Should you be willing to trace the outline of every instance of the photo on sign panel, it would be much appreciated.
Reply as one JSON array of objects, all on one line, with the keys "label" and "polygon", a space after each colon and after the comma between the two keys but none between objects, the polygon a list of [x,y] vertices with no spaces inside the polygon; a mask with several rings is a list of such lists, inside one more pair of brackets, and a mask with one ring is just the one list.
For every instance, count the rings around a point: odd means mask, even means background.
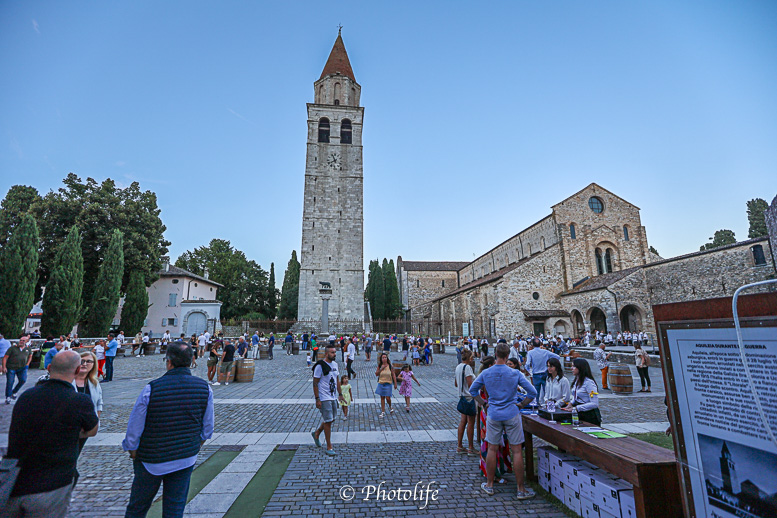
[{"label": "photo on sign panel", "polygon": [[707,495],[710,505],[736,516],[746,518],[768,518],[777,516],[777,480],[774,476],[774,468],[777,464],[777,455],[734,442],[698,434],[698,439]]}]

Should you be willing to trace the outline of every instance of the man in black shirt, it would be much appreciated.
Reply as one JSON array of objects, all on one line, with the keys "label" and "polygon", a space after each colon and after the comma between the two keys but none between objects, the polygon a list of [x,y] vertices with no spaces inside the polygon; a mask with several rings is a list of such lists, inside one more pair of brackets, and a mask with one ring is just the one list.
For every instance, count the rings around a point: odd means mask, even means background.
[{"label": "man in black shirt", "polygon": [[221,364],[220,371],[224,376],[225,381],[225,385],[229,385],[229,380],[230,372],[233,366],[234,361],[234,357],[236,350],[235,346],[227,339],[225,342],[224,350],[221,357]]},{"label": "man in black shirt", "polygon": [[80,355],[73,351],[62,351],[54,357],[49,367],[49,380],[21,394],[13,410],[9,434],[8,458],[18,459],[21,469],[6,507],[0,510],[0,516],[34,516],[64,517],[67,512],[75,479],[78,475],[76,469],[79,452],[79,438],[94,437],[98,432],[98,419],[90,396],[76,392],[72,384],[81,364]]}]

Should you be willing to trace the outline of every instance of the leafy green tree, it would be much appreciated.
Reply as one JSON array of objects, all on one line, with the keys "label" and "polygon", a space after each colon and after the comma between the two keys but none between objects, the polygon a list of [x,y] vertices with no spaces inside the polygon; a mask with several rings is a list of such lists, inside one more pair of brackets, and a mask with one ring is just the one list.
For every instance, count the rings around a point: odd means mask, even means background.
[{"label": "leafy green tree", "polygon": [[296,251],[293,250],[285,272],[282,286],[281,295],[280,306],[278,314],[279,318],[285,320],[292,320],[297,318],[298,314],[299,285],[300,271],[300,264],[297,258]]},{"label": "leafy green tree", "polygon": [[21,222],[13,228],[12,234],[0,252],[0,331],[4,336],[15,337],[21,333],[26,319],[34,303],[39,240],[38,229],[34,218],[28,214],[21,216]]},{"label": "leafy green tree", "polygon": [[768,208],[768,203],[764,200],[760,198],[758,198],[747,201],[747,214],[749,226],[748,238],[755,238],[768,235],[768,231],[765,219],[765,212]]},{"label": "leafy green tree", "polygon": [[710,250],[718,247],[730,244],[736,243],[735,233],[733,231],[726,229],[723,229],[715,231],[714,236],[710,239],[711,243],[706,243],[700,247],[700,251]]},{"label": "leafy green tree", "polygon": [[120,298],[122,279],[124,272],[124,243],[122,231],[114,229],[100,268],[90,304],[87,310],[86,320],[83,332],[79,332],[82,336],[103,337],[109,332],[113,319],[117,311]]},{"label": "leafy green tree", "polygon": [[98,184],[92,177],[83,181],[71,172],[63,181],[64,187],[50,192],[31,206],[31,212],[36,218],[42,236],[38,291],[48,283],[57,250],[64,241],[72,226],[77,225],[81,233],[84,268],[84,286],[81,297],[85,306],[92,300],[103,254],[109,245],[114,230],[119,229],[124,236],[125,254],[125,271],[122,276],[122,292],[128,287],[130,271],[141,271],[148,286],[154,281],[162,265],[161,257],[166,255],[170,242],[165,239],[163,234],[166,229],[161,220],[156,195],[150,191],[142,191],[138,183],[134,182],[128,187],[119,189],[110,178]]},{"label": "leafy green tree", "polygon": [[401,313],[401,307],[399,297],[399,292],[393,259],[388,261],[384,258],[382,267],[385,293],[385,319],[395,319],[400,317]]},{"label": "leafy green tree", "polygon": [[274,268],[274,263],[271,263],[268,285],[266,300],[267,300],[267,318],[274,319],[278,311],[278,291],[276,287],[275,273]]},{"label": "leafy green tree", "polygon": [[9,190],[6,196],[0,204],[0,247],[4,246],[10,237],[13,231],[21,222],[23,215],[29,212],[32,206],[39,202],[42,199],[36,189],[30,186],[14,185]]},{"label": "leafy green tree", "polygon": [[83,262],[80,233],[78,228],[75,224],[70,230],[66,239],[59,249],[52,265],[51,274],[47,283],[42,305],[43,313],[41,324],[41,331],[43,335],[49,334],[55,336],[69,333],[73,327],[79,320],[82,314]]},{"label": "leafy green tree", "polygon": [[176,261],[174,265],[198,275],[204,275],[206,268],[209,273],[209,279],[223,285],[218,292],[218,299],[222,302],[221,317],[227,319],[233,319],[239,316],[257,312],[266,315],[268,275],[255,261],[246,259],[245,253],[234,248],[228,240],[214,239],[206,246],[196,248],[192,251],[184,252]]},{"label": "leafy green tree", "polygon": [[141,330],[148,314],[149,300],[146,284],[142,272],[135,271],[130,274],[130,279],[126,294],[124,303],[121,314],[121,329],[125,331],[125,336],[133,336]]},{"label": "leafy green tree", "polygon": [[656,248],[654,248],[651,244],[649,247],[649,251],[655,254],[656,255],[660,256],[660,255]]}]

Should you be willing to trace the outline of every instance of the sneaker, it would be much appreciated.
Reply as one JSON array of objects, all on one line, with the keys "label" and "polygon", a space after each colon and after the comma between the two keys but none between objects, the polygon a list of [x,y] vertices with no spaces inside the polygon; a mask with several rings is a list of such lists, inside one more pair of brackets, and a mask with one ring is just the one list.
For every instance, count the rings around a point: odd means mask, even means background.
[{"label": "sneaker", "polygon": [[390,414],[393,414],[394,413],[394,409],[392,408],[390,408]]},{"label": "sneaker", "polygon": [[536,496],[535,492],[530,488],[526,487],[524,491],[517,491],[516,496],[517,499],[522,500],[530,499]]},{"label": "sneaker", "polygon": [[381,418],[385,417],[385,412],[381,412],[379,415],[379,418]]},{"label": "sneaker", "polygon": [[11,398],[12,400],[16,400],[17,399],[17,395],[16,393],[12,393]]},{"label": "sneaker", "polygon": [[328,449],[324,452],[328,455],[331,456],[335,456],[338,454],[332,449]]},{"label": "sneaker", "polygon": [[7,397],[5,401],[5,404],[11,404],[11,398],[9,397]]},{"label": "sneaker", "polygon": [[342,418],[343,420],[347,420],[348,418],[345,414]]},{"label": "sneaker", "polygon": [[229,383],[230,382],[225,382],[225,386],[226,384],[228,387]]},{"label": "sneaker", "polygon": [[487,482],[483,482],[481,485],[481,489],[489,496],[493,496],[495,492],[493,488],[494,487],[491,487],[487,486]]},{"label": "sneaker", "polygon": [[319,438],[316,434],[314,430],[311,434],[314,440],[314,442],[317,447],[321,447],[321,444]]},{"label": "sneaker", "polygon": [[221,385],[220,382],[216,381],[217,382],[213,382],[212,385],[215,386],[219,386]]}]

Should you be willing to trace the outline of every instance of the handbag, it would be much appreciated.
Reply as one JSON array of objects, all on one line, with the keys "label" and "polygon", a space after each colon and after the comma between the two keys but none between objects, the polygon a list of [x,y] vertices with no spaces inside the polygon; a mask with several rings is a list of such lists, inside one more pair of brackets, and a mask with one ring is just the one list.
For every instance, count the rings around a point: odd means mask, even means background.
[{"label": "handbag", "polygon": [[5,508],[9,499],[17,478],[21,469],[18,464],[18,459],[3,458],[0,462],[0,509]]},{"label": "handbag", "polygon": [[[462,414],[470,416],[475,416],[477,413],[477,408],[474,400],[468,400],[465,396],[461,396],[457,405],[457,410]],[[466,381],[464,373],[465,369],[462,367],[462,387],[465,387],[465,383]]]}]

